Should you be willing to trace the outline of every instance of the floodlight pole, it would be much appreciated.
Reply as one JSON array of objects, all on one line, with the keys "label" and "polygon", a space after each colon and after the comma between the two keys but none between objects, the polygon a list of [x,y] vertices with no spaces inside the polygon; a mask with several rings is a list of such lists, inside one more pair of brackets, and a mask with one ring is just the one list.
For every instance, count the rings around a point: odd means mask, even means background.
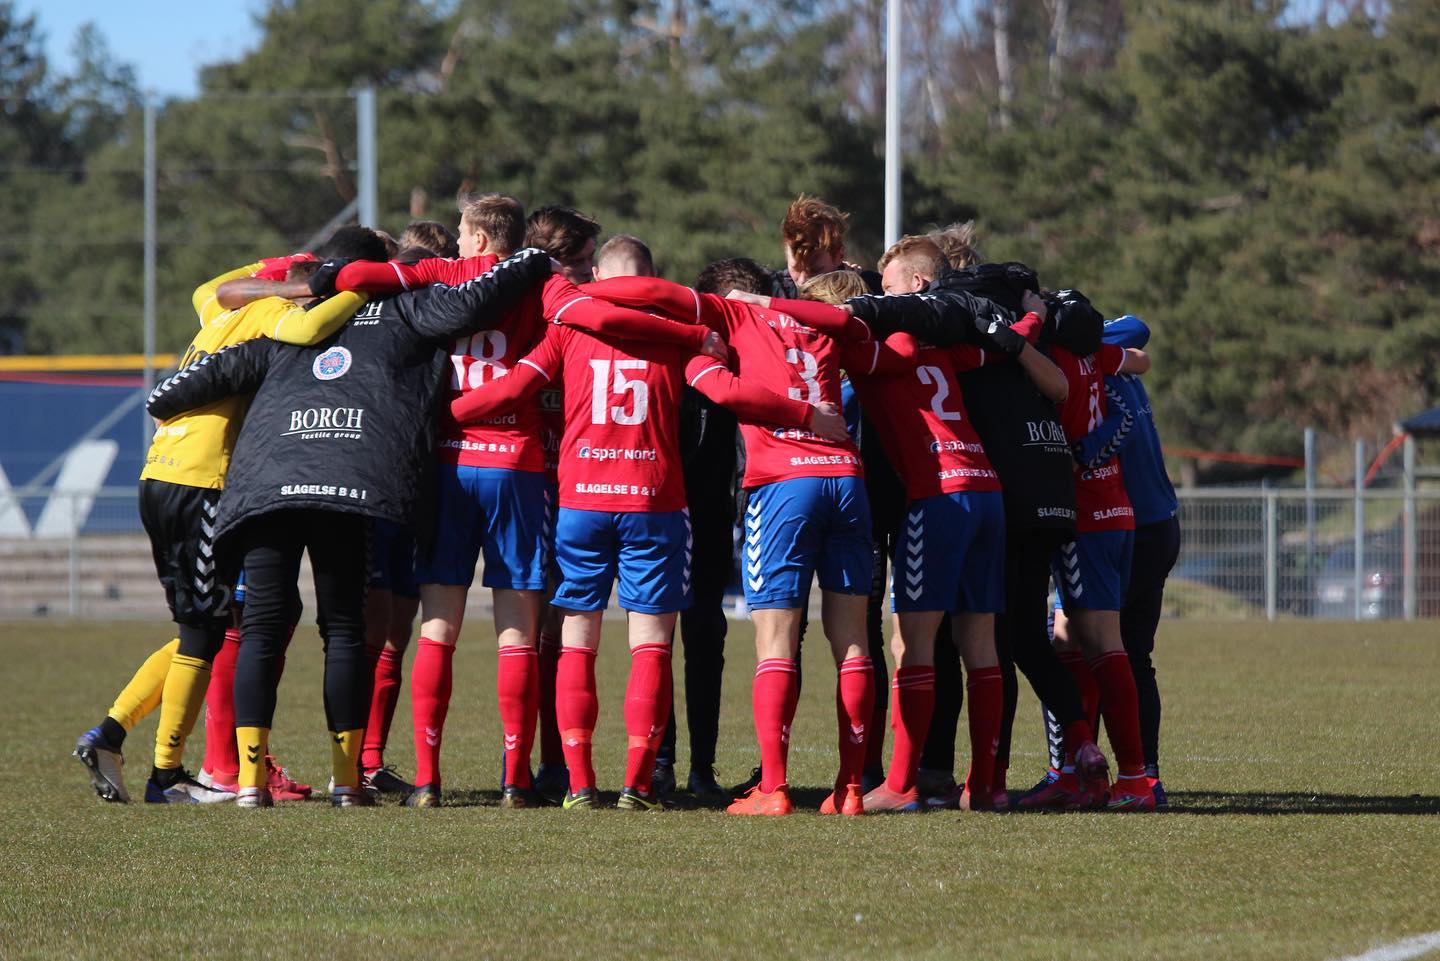
[{"label": "floodlight pole", "polygon": [[[154,356],[156,348],[156,313],[157,181],[155,100],[153,93],[147,93],[143,100],[143,348],[144,355],[143,388],[147,395],[154,383]],[[150,416],[142,416],[142,457],[150,445],[155,426]]]},{"label": "floodlight pole", "polygon": [[887,248],[900,238],[901,230],[901,148],[902,0],[887,0],[885,182],[885,206],[884,241]]},{"label": "floodlight pole", "polygon": [[358,219],[362,226],[374,228],[378,227],[378,169],[376,93],[372,85],[356,90],[357,131],[358,201]]},{"label": "floodlight pole", "polygon": [[1404,441],[1403,454],[1403,581],[1402,586],[1403,616],[1406,621],[1414,621],[1417,616],[1417,582],[1418,538],[1415,482],[1416,462],[1416,445],[1414,436],[1407,434]]}]

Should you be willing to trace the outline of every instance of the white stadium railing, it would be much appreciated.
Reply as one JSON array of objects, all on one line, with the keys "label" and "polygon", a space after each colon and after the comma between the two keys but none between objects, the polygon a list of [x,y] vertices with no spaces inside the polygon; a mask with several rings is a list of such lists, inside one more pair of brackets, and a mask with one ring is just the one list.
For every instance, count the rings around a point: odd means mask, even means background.
[{"label": "white stadium railing", "polygon": [[[1190,618],[1312,618],[1361,620],[1440,617],[1440,491],[1352,490],[1300,490],[1261,488],[1198,488],[1179,491],[1182,550],[1166,591],[1166,616]],[[0,617],[165,617],[164,597],[155,576],[148,541],[140,527],[134,488],[104,488],[75,492],[52,489],[0,492]],[[477,589],[475,603],[488,607],[488,599]]]}]

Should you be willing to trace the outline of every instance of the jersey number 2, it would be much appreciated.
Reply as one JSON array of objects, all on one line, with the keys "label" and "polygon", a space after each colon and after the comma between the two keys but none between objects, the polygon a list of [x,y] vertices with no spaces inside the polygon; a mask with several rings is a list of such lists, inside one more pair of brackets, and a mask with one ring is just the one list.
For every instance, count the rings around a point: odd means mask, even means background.
[{"label": "jersey number 2", "polygon": [[944,404],[950,391],[950,385],[942,370],[938,367],[925,365],[916,367],[917,376],[922,384],[935,387],[935,392],[931,400],[931,407],[934,414],[942,421],[958,421],[962,419],[961,412],[946,410]]}]

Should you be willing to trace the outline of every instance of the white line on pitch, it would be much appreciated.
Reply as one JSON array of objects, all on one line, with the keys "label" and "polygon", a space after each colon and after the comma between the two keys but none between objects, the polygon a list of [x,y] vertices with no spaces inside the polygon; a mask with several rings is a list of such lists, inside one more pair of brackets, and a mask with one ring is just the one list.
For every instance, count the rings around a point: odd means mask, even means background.
[{"label": "white line on pitch", "polygon": [[1334,959],[1334,961],[1408,961],[1440,949],[1440,931],[1429,932],[1375,948],[1360,954],[1350,955]]}]

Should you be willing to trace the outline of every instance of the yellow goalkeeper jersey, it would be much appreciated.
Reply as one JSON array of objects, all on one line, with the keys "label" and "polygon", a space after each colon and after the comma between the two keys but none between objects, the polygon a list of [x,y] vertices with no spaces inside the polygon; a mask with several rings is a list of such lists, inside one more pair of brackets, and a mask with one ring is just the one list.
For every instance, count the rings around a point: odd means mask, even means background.
[{"label": "yellow goalkeeper jersey", "polygon": [[[257,262],[221,275],[196,289],[192,298],[201,328],[188,347],[179,366],[184,367],[216,351],[261,336],[293,344],[308,345],[324,340],[349,320],[366,300],[363,294],[342,292],[307,310],[281,297],[262,298],[232,311],[222,308],[216,298],[217,288],[226,281],[251,276],[264,266]],[[157,428],[140,478],[210,489],[222,489],[236,438],[250,398],[233,396],[164,421]]]}]

